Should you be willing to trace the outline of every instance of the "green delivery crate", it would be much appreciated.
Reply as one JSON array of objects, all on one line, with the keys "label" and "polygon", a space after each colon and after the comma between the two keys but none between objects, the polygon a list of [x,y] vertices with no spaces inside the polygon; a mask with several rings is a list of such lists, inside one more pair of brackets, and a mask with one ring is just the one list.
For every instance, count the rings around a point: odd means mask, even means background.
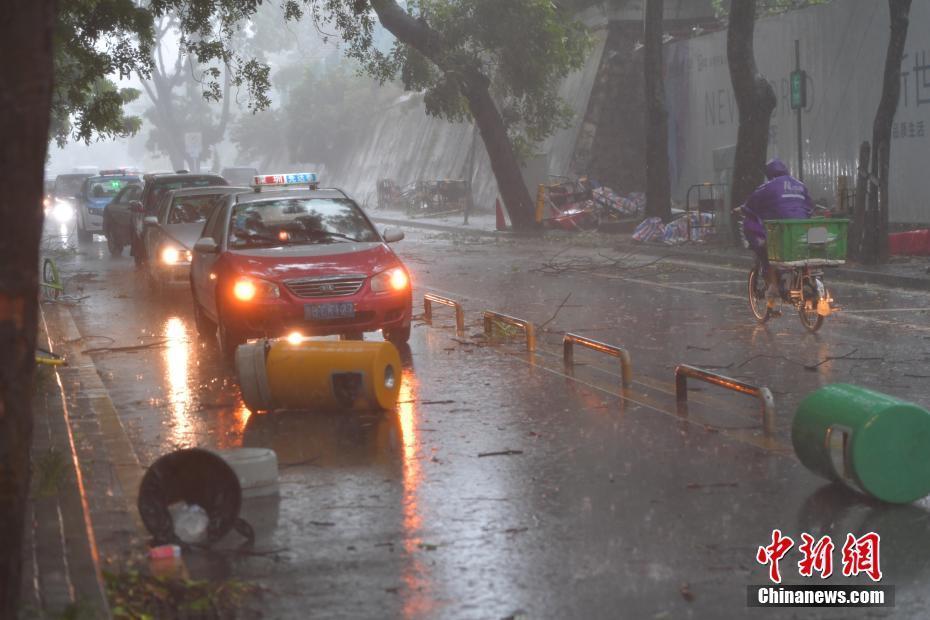
[{"label": "green delivery crate", "polygon": [[765,220],[767,236],[767,250],[769,260],[776,263],[820,265],[842,264],[846,259],[848,219],[830,218],[814,218],[810,219],[791,219]]}]

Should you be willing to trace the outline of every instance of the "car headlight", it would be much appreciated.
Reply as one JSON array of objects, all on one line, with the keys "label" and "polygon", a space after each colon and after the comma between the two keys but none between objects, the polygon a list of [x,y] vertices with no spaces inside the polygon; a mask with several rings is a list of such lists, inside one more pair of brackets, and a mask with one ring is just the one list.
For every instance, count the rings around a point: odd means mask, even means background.
[{"label": "car headlight", "polygon": [[171,265],[182,263],[189,263],[191,260],[191,251],[183,250],[169,246],[162,249],[160,254],[161,260],[164,264]]},{"label": "car headlight", "polygon": [[52,215],[58,222],[66,222],[70,220],[74,217],[74,207],[68,200],[57,199],[52,209]]},{"label": "car headlight", "polygon": [[396,267],[380,273],[372,277],[371,284],[371,288],[373,292],[403,291],[409,288],[410,284],[410,279],[405,269],[401,267]]},{"label": "car headlight", "polygon": [[271,299],[275,299],[280,297],[280,292],[278,286],[274,283],[256,278],[246,277],[241,277],[234,281],[232,289],[233,296],[239,301],[248,302],[256,300]]}]

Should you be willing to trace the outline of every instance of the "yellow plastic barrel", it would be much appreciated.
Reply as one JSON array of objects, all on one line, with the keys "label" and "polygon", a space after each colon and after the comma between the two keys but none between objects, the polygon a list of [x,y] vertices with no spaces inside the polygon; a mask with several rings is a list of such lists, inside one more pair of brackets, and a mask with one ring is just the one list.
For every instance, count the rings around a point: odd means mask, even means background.
[{"label": "yellow plastic barrel", "polygon": [[325,410],[382,410],[394,408],[398,396],[401,377],[401,361],[396,347],[388,342],[343,341],[309,341],[291,342],[286,339],[252,341],[240,346],[236,354],[236,364],[245,405],[252,411],[264,411],[280,409]]}]

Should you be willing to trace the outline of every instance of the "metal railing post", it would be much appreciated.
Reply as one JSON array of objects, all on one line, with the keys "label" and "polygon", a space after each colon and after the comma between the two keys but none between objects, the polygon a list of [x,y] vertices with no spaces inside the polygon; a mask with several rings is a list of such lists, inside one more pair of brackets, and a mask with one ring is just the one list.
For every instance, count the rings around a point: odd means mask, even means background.
[{"label": "metal railing post", "polygon": [[536,346],[535,327],[531,322],[508,315],[486,310],[483,315],[484,319],[484,331],[486,336],[490,337],[493,329],[493,324],[495,321],[517,327],[523,329],[525,335],[527,347],[527,351],[532,352],[536,351]]},{"label": "metal railing post", "polygon": [[676,400],[680,403],[687,403],[687,379],[691,378],[699,380],[758,398],[762,407],[763,429],[764,434],[770,436],[775,434],[775,407],[774,398],[770,390],[766,387],[756,386],[693,366],[682,364],[677,366],[675,371],[676,391]]},{"label": "metal railing post", "polygon": [[424,294],[424,321],[428,324],[432,324],[432,303],[448,306],[455,310],[456,324],[456,330],[458,335],[464,335],[464,311],[460,303],[448,298],[431,293]]},{"label": "metal railing post", "polygon": [[573,345],[577,344],[593,350],[605,353],[620,360],[622,383],[623,388],[628,388],[632,386],[632,371],[631,358],[627,350],[617,346],[611,345],[575,334],[569,333],[563,337],[563,362],[567,370],[571,370],[574,365]]}]

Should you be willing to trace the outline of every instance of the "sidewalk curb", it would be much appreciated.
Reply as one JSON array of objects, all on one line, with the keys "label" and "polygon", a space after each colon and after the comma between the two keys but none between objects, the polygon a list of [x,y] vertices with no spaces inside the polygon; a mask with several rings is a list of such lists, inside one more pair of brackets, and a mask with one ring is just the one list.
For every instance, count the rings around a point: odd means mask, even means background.
[{"label": "sidewalk curb", "polygon": [[[747,254],[746,256],[732,256],[684,250],[680,247],[637,243],[624,240],[613,242],[615,246],[653,256],[662,256],[712,265],[731,267],[749,270],[753,264],[753,258]],[[863,284],[872,284],[892,288],[925,291],[930,290],[930,275],[926,278],[903,275],[880,273],[845,267],[838,267],[829,269],[830,280]],[[370,219],[376,222],[389,225],[463,234],[480,237],[493,238],[519,238],[525,235],[508,231],[492,231],[413,220],[375,216]],[[524,236],[532,236],[540,233],[529,233]]]},{"label": "sidewalk curb", "polygon": [[504,231],[491,231],[465,227],[434,223],[377,216],[371,216],[372,220],[378,223],[394,226],[406,227],[445,232],[459,233],[483,237],[499,238],[511,235],[512,233]]},{"label": "sidewalk curb", "polygon": [[[41,455],[35,452],[37,445],[65,454],[65,471],[53,496],[36,495],[35,478],[29,497],[36,533],[45,532],[51,540],[61,535],[61,565],[58,572],[43,576],[42,571],[49,569],[50,554],[56,553],[52,540],[32,541],[44,548],[45,560],[34,556],[35,584],[39,613],[71,613],[87,604],[97,617],[112,618],[100,561],[100,552],[87,499],[84,476],[76,448],[66,390],[58,368],[53,368],[52,384],[46,388],[53,397],[43,410],[35,410],[36,432],[45,431],[46,437],[33,436],[33,468]],[[45,334],[43,346],[52,351],[52,339],[49,331],[47,311],[39,304],[39,322]],[[38,510],[41,503],[49,504],[50,499],[54,504],[53,532],[48,532],[48,510]],[[67,586],[64,593],[46,592],[46,588],[54,586],[54,576]],[[54,609],[70,599],[70,610]]]}]

